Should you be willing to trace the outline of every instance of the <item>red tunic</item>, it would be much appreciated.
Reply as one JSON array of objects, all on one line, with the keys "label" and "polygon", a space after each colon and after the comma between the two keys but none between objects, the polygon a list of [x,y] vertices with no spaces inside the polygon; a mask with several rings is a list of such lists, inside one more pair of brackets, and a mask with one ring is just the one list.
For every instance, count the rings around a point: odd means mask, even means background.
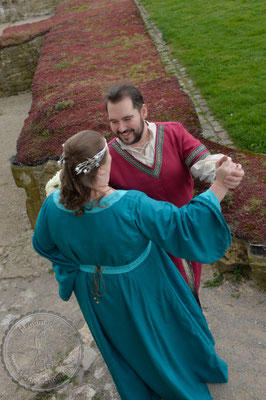
[{"label": "red tunic", "polygon": [[[181,124],[176,122],[157,122],[156,125],[156,139],[154,163],[151,168],[136,159],[120,146],[116,139],[109,141],[109,148],[112,159],[112,163],[110,179],[110,185],[115,188],[124,190],[131,189],[142,191],[152,198],[158,200],[168,201],[179,207],[188,203],[193,198],[193,180],[189,168],[198,160],[205,158],[209,153],[205,146],[187,132]],[[201,263],[192,262],[196,287],[198,291],[200,281],[201,269]],[[172,259],[177,266],[185,280],[187,281],[183,265],[181,260],[171,256]]]}]

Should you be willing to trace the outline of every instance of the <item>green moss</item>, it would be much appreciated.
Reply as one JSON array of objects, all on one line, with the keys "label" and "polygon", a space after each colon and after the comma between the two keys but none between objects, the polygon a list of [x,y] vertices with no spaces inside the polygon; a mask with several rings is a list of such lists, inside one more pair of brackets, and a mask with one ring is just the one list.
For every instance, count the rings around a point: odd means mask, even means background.
[{"label": "green moss", "polygon": [[69,62],[61,62],[55,65],[56,68],[66,68],[70,65],[72,64]]},{"label": "green moss", "polygon": [[249,200],[249,205],[248,207],[249,211],[254,212],[258,211],[258,210],[262,204],[262,200],[254,197],[253,198]]},{"label": "green moss", "polygon": [[255,230],[256,228],[256,226],[254,224],[250,223],[246,225],[243,229],[243,230],[248,232],[251,231]]},{"label": "green moss", "polygon": [[145,39],[145,35],[136,33],[131,36],[126,36],[122,38],[121,37],[122,44],[121,46],[123,50],[127,50],[132,48],[136,46],[137,45],[142,45]]},{"label": "green moss", "polygon": [[228,206],[233,204],[233,197],[234,195],[232,191],[228,191],[223,200],[223,204],[227,205]]},{"label": "green moss", "polygon": [[72,9],[77,11],[81,11],[86,9],[90,9],[89,8],[88,6],[83,6],[81,7],[77,6],[73,6]]},{"label": "green moss", "polygon": [[104,42],[102,45],[103,48],[108,48],[116,46],[120,44],[120,40],[116,40],[114,41],[108,42]]},{"label": "green moss", "polygon": [[69,99],[68,100],[64,100],[60,102],[57,103],[54,109],[55,114],[56,113],[60,113],[59,112],[74,105],[75,104],[73,100]]},{"label": "green moss", "polygon": [[51,134],[49,130],[47,129],[44,130],[39,133],[39,135],[45,137],[49,137]]}]

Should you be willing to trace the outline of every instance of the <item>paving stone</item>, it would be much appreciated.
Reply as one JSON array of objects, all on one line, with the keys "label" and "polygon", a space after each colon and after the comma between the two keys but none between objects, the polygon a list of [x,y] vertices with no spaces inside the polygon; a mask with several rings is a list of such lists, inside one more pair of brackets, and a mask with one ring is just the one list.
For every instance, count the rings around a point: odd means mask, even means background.
[{"label": "paving stone", "polygon": [[82,367],[83,365],[84,372],[87,372],[90,368],[95,360],[97,356],[97,355],[96,351],[89,347],[85,347],[84,350],[83,358],[82,363]]},{"label": "paving stone", "polygon": [[84,386],[83,386],[74,390],[73,391],[73,397],[72,395],[73,400],[79,400],[77,399],[84,400],[90,400],[95,396],[96,392],[93,388],[88,385]]}]

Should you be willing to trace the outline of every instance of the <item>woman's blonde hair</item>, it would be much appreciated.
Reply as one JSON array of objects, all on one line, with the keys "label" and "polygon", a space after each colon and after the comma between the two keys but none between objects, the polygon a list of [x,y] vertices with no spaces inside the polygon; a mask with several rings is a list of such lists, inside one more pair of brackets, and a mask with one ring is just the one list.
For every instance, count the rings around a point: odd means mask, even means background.
[{"label": "woman's blonde hair", "polygon": [[[67,140],[64,145],[62,159],[63,165],[61,177],[60,203],[67,209],[72,210],[75,215],[79,216],[84,213],[85,207],[89,209],[99,204],[99,202],[104,195],[104,193],[92,204],[88,205],[95,182],[98,168],[105,163],[107,152],[104,153],[103,158],[99,161],[98,166],[93,167],[86,175],[83,173],[77,174],[76,169],[77,165],[94,156],[102,150],[105,144],[103,136],[98,132],[90,130],[85,130],[74,135]],[[84,183],[84,177],[86,177],[86,186]]]}]

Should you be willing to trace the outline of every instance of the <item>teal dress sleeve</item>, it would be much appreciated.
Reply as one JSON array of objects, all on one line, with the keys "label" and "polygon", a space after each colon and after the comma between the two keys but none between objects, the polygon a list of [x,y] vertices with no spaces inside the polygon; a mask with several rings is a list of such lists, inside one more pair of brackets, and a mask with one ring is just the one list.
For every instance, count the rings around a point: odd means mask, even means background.
[{"label": "teal dress sleeve", "polygon": [[230,230],[221,212],[220,204],[217,198],[213,192],[209,190],[204,193],[194,198],[189,204],[179,208],[170,203],[152,200],[144,194],[138,197],[138,201],[136,203],[135,222],[139,230],[149,239],[169,253],[177,257],[202,263],[210,263],[219,260],[224,254],[231,243],[231,235]]},{"label": "teal dress sleeve", "polygon": [[59,294],[62,300],[68,301],[71,296],[73,289],[76,276],[79,269],[79,265],[74,263],[74,262],[63,255],[55,245],[54,241],[52,239],[49,231],[48,220],[49,209],[48,205],[51,200],[52,202],[52,195],[50,195],[44,202],[38,216],[32,240],[34,250],[43,257],[51,261],[53,269],[55,273],[56,279],[59,284]]}]

